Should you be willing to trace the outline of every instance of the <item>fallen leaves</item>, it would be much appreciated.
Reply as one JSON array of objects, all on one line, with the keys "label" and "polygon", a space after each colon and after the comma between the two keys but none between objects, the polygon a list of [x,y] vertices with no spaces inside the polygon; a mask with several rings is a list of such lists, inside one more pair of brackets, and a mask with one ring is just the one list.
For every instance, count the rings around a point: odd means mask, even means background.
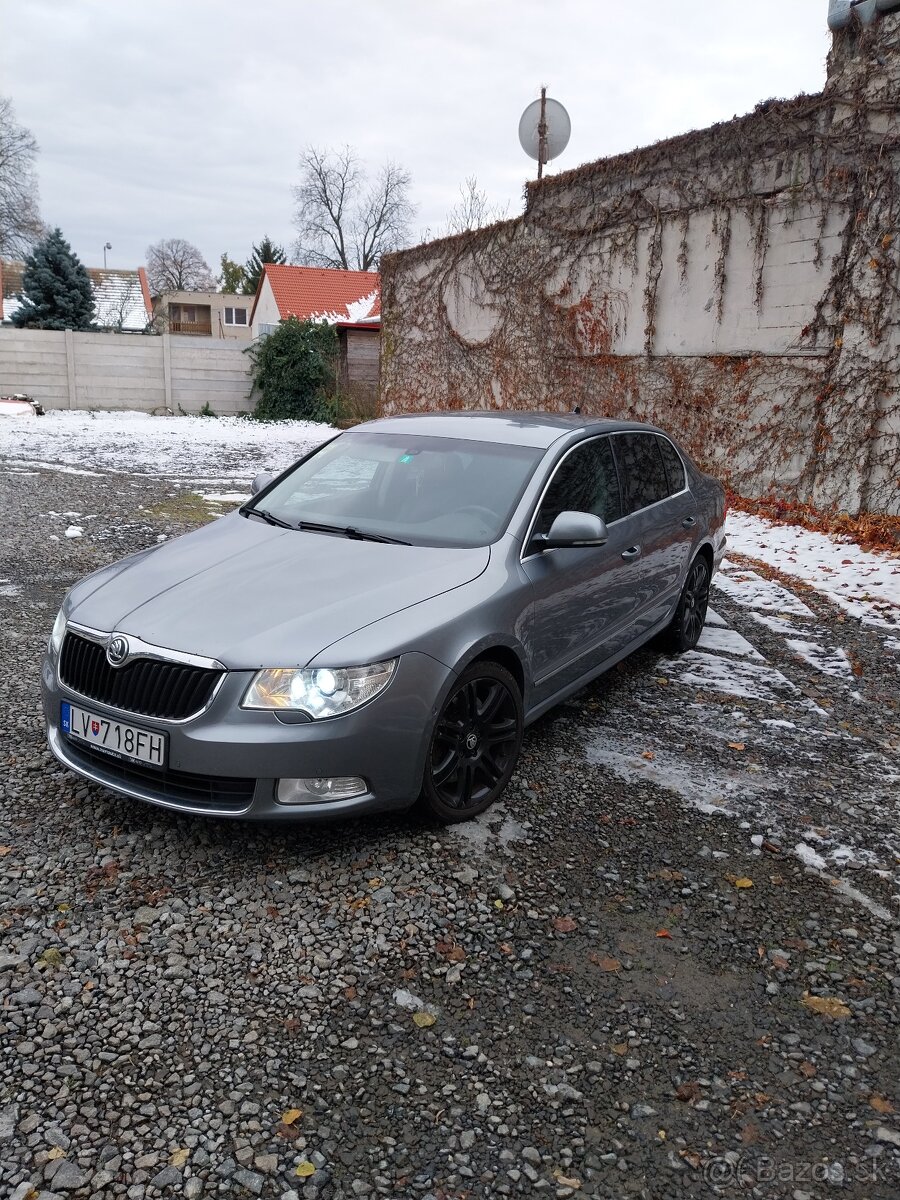
[{"label": "fallen leaves", "polygon": [[735,751],[740,752],[745,751],[746,747],[746,743],[742,742],[729,742],[728,744],[729,748]]},{"label": "fallen leaves", "polygon": [[427,1028],[432,1026],[436,1023],[436,1018],[434,1014],[426,1011],[418,1011],[413,1014],[412,1019],[415,1025],[419,1028]]},{"label": "fallen leaves", "polygon": [[610,1048],[613,1053],[620,1057],[624,1057],[628,1052],[629,1047],[627,1042],[621,1042],[623,1043],[612,1044]]},{"label": "fallen leaves", "polygon": [[48,947],[42,953],[39,961],[47,966],[56,967],[62,965],[63,961],[62,955],[58,949],[54,947]]},{"label": "fallen leaves", "polygon": [[171,1155],[169,1161],[171,1166],[178,1168],[182,1168],[187,1162],[190,1154],[190,1150],[186,1148],[177,1148]]},{"label": "fallen leaves", "polygon": [[808,1061],[804,1061],[799,1064],[798,1071],[807,1079],[815,1077],[817,1073],[817,1069],[814,1064],[813,1064]]},{"label": "fallen leaves", "polygon": [[617,958],[608,956],[599,956],[595,953],[591,953],[588,958],[593,964],[599,967],[602,971],[610,973],[617,972],[621,969],[621,962]]},{"label": "fallen leaves", "polygon": [[657,878],[669,882],[681,882],[685,879],[683,873],[670,867],[661,867],[658,871],[651,873],[650,878]]},{"label": "fallen leaves", "polygon": [[888,1099],[876,1094],[869,1097],[869,1104],[875,1111],[883,1115],[889,1115],[894,1113],[895,1109],[893,1104]]},{"label": "fallen leaves", "polygon": [[672,935],[667,929],[663,928],[656,932],[656,938],[668,939],[672,940]]},{"label": "fallen leaves", "polygon": [[303,1113],[299,1108],[290,1108],[283,1113],[281,1117],[281,1122],[284,1124],[289,1126],[293,1124],[302,1117]]},{"label": "fallen leaves", "polygon": [[63,1149],[55,1145],[47,1154],[48,1160],[55,1160],[64,1157],[65,1153]]},{"label": "fallen leaves", "polygon": [[641,757],[648,761],[653,761],[655,758],[655,752],[647,750],[642,753]]},{"label": "fallen leaves", "polygon": [[745,876],[736,876],[732,874],[726,874],[724,878],[737,889],[748,889],[754,887],[753,880]]},{"label": "fallen leaves", "polygon": [[4,845],[0,845],[0,857],[3,857],[9,854],[12,850],[12,846],[3,844]]},{"label": "fallen leaves", "polygon": [[852,1015],[849,1007],[836,997],[818,996],[812,995],[807,992],[803,996],[801,1002],[812,1011],[818,1014],[835,1018],[844,1018]]},{"label": "fallen leaves", "polygon": [[552,926],[556,932],[565,933],[572,932],[577,929],[577,923],[573,917],[569,916],[553,917]]},{"label": "fallen leaves", "polygon": [[675,1093],[676,1097],[679,1101],[693,1105],[702,1098],[702,1091],[699,1082],[695,1081],[683,1083],[676,1088]]},{"label": "fallen leaves", "polygon": [[456,943],[439,940],[435,946],[436,952],[443,958],[451,962],[461,962],[465,960],[466,956],[464,949]]},{"label": "fallen leaves", "polygon": [[316,1168],[311,1162],[304,1160],[295,1167],[295,1176],[305,1179],[310,1177],[315,1174]]}]

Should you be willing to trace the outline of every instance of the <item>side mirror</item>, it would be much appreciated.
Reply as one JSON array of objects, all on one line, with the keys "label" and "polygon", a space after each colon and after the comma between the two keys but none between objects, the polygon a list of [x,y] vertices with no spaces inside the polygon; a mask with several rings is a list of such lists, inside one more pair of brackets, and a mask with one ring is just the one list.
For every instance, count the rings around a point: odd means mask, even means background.
[{"label": "side mirror", "polygon": [[260,472],[254,478],[251,483],[251,495],[256,495],[267,487],[274,480],[274,475],[268,472]]},{"label": "side mirror", "polygon": [[538,539],[538,544],[544,549],[564,548],[582,546],[597,546],[605,543],[609,536],[605,521],[590,513],[571,511],[563,511],[555,518],[547,535],[542,539]]}]

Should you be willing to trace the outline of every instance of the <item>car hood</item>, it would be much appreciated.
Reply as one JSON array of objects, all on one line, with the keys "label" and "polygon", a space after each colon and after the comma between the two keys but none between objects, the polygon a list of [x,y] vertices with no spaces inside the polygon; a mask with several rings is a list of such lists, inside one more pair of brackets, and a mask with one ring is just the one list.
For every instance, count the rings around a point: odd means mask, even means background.
[{"label": "car hood", "polygon": [[335,641],[410,606],[466,584],[486,570],[490,548],[433,548],[366,542],[336,536],[281,529],[233,513],[194,532],[100,571],[71,591],[67,619],[104,632],[121,631],[161,647],[214,658],[232,669],[305,665]]}]

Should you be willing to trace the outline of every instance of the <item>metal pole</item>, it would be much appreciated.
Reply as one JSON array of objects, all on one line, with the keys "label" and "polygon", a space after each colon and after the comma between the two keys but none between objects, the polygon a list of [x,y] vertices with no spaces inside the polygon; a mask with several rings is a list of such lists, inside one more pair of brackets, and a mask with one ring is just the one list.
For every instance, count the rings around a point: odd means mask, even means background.
[{"label": "metal pole", "polygon": [[538,180],[542,179],[543,167],[546,157],[546,137],[547,133],[546,114],[546,87],[541,87],[541,100],[540,117],[538,126],[539,142],[538,171]]}]

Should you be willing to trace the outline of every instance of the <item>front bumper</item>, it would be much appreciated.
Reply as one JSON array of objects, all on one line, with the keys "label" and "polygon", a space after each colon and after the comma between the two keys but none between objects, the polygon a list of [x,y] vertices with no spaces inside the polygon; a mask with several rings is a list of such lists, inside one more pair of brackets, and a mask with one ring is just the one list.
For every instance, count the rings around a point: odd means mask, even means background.
[{"label": "front bumper", "polygon": [[[232,818],[303,821],[409,808],[419,794],[432,725],[441,700],[452,679],[452,671],[426,654],[408,653],[400,657],[395,674],[385,691],[360,709],[334,719],[286,725],[272,713],[243,710],[238,705],[254,672],[230,671],[207,710],[188,722],[170,722],[118,710],[81,696],[60,683],[53,663],[46,657],[42,671],[42,695],[49,747],[57,759],[69,769],[120,794],[178,811]],[[60,703],[66,699],[100,714],[168,735],[168,763],[164,772],[111,759],[67,736],[60,730]],[[276,801],[277,779],[361,775],[370,789],[363,795],[344,800],[287,806]]]}]

